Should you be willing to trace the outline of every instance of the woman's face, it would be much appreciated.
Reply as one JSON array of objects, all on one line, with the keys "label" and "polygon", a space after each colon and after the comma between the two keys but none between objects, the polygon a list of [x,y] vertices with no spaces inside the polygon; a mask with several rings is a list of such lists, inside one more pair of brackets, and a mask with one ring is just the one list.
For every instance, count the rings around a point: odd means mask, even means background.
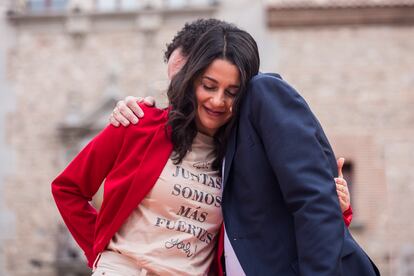
[{"label": "woman's face", "polygon": [[211,63],[200,77],[195,81],[195,92],[197,104],[196,121],[197,130],[212,137],[221,126],[225,125],[229,121],[232,116],[232,107],[234,99],[239,92],[240,82],[240,77],[238,68],[227,60],[217,59]]}]

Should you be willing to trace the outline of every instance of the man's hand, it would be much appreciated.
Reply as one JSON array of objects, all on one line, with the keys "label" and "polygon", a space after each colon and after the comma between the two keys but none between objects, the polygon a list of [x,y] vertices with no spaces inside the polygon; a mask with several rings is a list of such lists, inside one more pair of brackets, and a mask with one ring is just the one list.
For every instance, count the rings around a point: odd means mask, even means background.
[{"label": "man's hand", "polygon": [[340,158],[337,160],[338,172],[338,178],[335,178],[336,188],[339,201],[340,205],[341,211],[344,212],[350,207],[350,195],[346,180],[343,177],[342,169],[345,162],[345,158]]},{"label": "man's hand", "polygon": [[116,106],[110,116],[109,121],[113,126],[118,127],[121,123],[125,127],[129,125],[130,123],[137,124],[140,118],[144,116],[143,110],[139,107],[138,103],[143,103],[151,107],[155,106],[155,99],[150,96],[144,98],[140,97],[127,96],[124,100],[121,100],[117,102]]}]

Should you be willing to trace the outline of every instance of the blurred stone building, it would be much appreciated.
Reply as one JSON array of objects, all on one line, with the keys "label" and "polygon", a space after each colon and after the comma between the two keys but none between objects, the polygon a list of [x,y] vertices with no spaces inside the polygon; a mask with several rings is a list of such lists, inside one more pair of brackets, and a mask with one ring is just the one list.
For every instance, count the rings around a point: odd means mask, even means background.
[{"label": "blurred stone building", "polygon": [[414,0],[288,0],[220,0],[20,0],[16,1],[0,0],[0,190],[0,275],[89,275],[80,252],[65,230],[50,193],[50,183],[82,146],[105,125],[116,100],[128,95],[154,95],[161,106],[166,104],[165,90],[168,83],[163,58],[165,45],[185,22],[201,17],[217,17],[237,24],[252,33],[260,47],[263,71],[278,72],[299,90],[319,118],[337,154],[347,158],[346,175],[351,188],[355,216],[351,231],[379,266],[384,275],[414,275],[414,223],[411,218],[414,193],[414,172],[411,168],[414,158]]}]

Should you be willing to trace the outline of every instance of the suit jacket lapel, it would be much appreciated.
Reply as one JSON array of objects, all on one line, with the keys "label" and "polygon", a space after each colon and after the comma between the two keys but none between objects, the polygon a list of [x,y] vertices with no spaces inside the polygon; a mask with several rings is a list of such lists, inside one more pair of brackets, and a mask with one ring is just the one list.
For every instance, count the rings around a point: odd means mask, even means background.
[{"label": "suit jacket lapel", "polygon": [[230,135],[227,146],[225,157],[224,171],[223,178],[222,183],[223,181],[223,188],[224,188],[228,178],[229,173],[235,153],[237,141],[236,141],[238,126],[238,122],[230,134]]}]

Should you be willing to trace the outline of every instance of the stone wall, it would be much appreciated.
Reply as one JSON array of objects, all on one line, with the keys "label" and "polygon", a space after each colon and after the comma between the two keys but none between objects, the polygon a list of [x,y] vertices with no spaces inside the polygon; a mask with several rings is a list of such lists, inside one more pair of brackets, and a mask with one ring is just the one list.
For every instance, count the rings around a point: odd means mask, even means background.
[{"label": "stone wall", "polygon": [[15,97],[10,88],[9,83],[6,78],[7,64],[7,55],[10,45],[13,40],[13,34],[7,23],[7,19],[5,15],[6,6],[0,0],[0,37],[3,38],[7,37],[9,39],[0,43],[0,275],[8,276],[5,271],[6,259],[4,255],[5,242],[14,237],[14,231],[15,217],[5,202],[5,187],[8,181],[9,172],[14,169],[13,162],[13,153],[7,140],[7,131],[5,127],[8,113],[13,110]]}]

